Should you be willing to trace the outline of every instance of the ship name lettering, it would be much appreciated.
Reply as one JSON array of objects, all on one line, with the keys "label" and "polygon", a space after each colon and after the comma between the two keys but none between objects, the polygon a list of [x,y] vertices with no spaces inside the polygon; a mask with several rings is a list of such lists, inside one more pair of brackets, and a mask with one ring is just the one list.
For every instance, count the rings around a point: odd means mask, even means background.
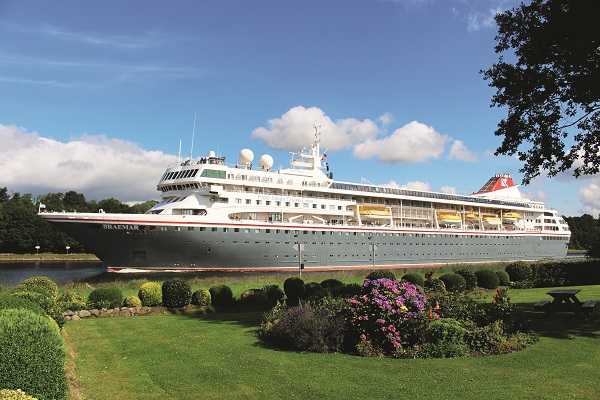
[{"label": "ship name lettering", "polygon": [[104,224],[103,223],[102,228],[108,230],[139,230],[139,225],[123,224]]}]

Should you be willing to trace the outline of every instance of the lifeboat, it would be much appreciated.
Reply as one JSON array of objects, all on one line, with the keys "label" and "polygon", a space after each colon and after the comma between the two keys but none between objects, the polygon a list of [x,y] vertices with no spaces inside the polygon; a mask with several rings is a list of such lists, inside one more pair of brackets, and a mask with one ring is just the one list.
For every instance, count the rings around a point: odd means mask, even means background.
[{"label": "lifeboat", "polygon": [[521,219],[522,219],[522,215],[516,212],[507,212],[503,214],[503,220],[508,223],[514,223]]},{"label": "lifeboat", "polygon": [[389,207],[381,206],[359,206],[359,213],[362,220],[389,220],[391,217],[391,212]]},{"label": "lifeboat", "polygon": [[484,224],[490,226],[494,226],[492,227],[498,226],[502,224],[502,221],[500,217],[494,215],[492,216],[484,216],[483,219]]},{"label": "lifeboat", "polygon": [[466,220],[475,221],[479,221],[479,215],[473,212],[468,212],[470,213],[465,214],[465,218]]},{"label": "lifeboat", "polygon": [[448,212],[438,211],[436,214],[438,222],[439,223],[448,224],[450,225],[459,224],[462,222],[462,218],[458,212]]}]

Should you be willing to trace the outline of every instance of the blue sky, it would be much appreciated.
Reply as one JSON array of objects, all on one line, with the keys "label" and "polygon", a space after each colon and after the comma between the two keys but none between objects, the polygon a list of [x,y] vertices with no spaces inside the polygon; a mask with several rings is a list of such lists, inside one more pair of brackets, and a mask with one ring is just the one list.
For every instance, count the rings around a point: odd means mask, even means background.
[{"label": "blue sky", "polygon": [[[492,134],[506,111],[489,107],[493,91],[479,72],[496,62],[494,13],[519,5],[513,0],[341,0],[263,1],[233,0],[92,2],[70,1],[0,1],[0,188],[35,194],[76,190],[92,200],[113,197],[125,202],[159,199],[155,186],[167,164],[175,158],[182,140],[182,155],[205,156],[212,149],[234,163],[241,148],[251,148],[256,156],[267,153],[274,157],[275,165],[288,166],[289,153],[311,143],[314,125],[321,125],[323,147],[328,149],[328,159],[335,179],[388,184],[462,194],[474,193],[495,173],[509,173],[520,183],[519,160],[492,155],[502,140]],[[541,178],[520,189],[526,197],[541,200],[568,216],[600,213],[600,181],[595,176],[577,180],[566,174],[553,179]],[[197,117],[193,150],[191,142],[195,113]]]}]

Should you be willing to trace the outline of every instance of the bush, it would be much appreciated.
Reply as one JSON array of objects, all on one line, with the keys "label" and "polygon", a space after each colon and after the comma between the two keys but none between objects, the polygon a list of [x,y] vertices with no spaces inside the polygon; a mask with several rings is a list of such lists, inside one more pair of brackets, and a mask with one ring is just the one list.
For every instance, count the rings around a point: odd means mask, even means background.
[{"label": "bush", "polygon": [[498,275],[499,281],[499,286],[509,286],[510,284],[510,279],[509,275],[506,271],[502,270],[497,270],[496,273]]},{"label": "bush", "polygon": [[284,295],[285,295],[278,285],[267,285],[263,287],[263,289],[267,294],[268,300],[268,304],[272,305],[273,306],[283,299]]},{"label": "bush", "polygon": [[127,296],[123,301],[123,306],[126,307],[141,307],[142,305],[141,300],[136,296]]},{"label": "bush", "polygon": [[442,294],[446,292],[446,289],[445,284],[442,280],[435,278],[429,278],[431,279],[426,279],[424,285],[424,290],[427,292],[436,292]]},{"label": "bush", "polygon": [[138,293],[138,298],[141,300],[142,306],[151,307],[156,307],[162,305],[162,288],[160,284],[155,282],[146,282],[140,286]]},{"label": "bush", "polygon": [[11,295],[25,299],[38,304],[44,311],[46,315],[52,318],[62,327],[65,321],[55,299],[45,290],[37,287],[30,286],[30,287],[19,285],[11,292]]},{"label": "bush", "polygon": [[465,285],[466,290],[471,290],[475,289],[478,285],[476,273],[469,269],[460,269],[455,272],[465,278],[466,286]]},{"label": "bush", "polygon": [[329,278],[331,279],[326,279],[321,282],[321,286],[328,290],[331,294],[332,289],[337,288],[338,288],[344,285],[345,284],[341,281],[336,279]]},{"label": "bush", "polygon": [[6,309],[0,311],[0,366],[0,388],[20,389],[32,396],[45,399],[66,399],[67,393],[67,383],[65,370],[66,356],[66,349],[58,328],[45,316],[40,316],[29,310],[23,309]]},{"label": "bush", "polygon": [[299,300],[304,298],[305,296],[306,289],[304,281],[300,278],[296,277],[289,277],[284,282],[284,291],[287,297],[290,302],[297,303]]},{"label": "bush", "polygon": [[[550,261],[546,262],[537,262],[532,265],[532,287],[539,287],[565,286],[566,284],[567,271],[571,271],[574,264],[569,265],[564,261]],[[579,278],[581,281],[585,281],[585,284],[593,284],[594,280],[590,273],[592,271],[581,271],[583,276]]]},{"label": "bush", "polygon": [[58,287],[56,283],[49,278],[45,276],[35,276],[27,279],[21,282],[21,286],[35,287],[40,288],[48,292],[52,297],[56,299],[58,292]]},{"label": "bush", "polygon": [[310,282],[305,285],[305,291],[304,298],[312,300],[318,300],[328,296],[330,292],[320,284],[316,282]]},{"label": "bush", "polygon": [[526,262],[522,261],[518,261],[508,264],[505,269],[505,270],[509,275],[511,281],[519,282],[522,281],[530,281],[532,277],[532,269],[530,264]]},{"label": "bush", "polygon": [[464,277],[459,274],[455,273],[449,273],[442,275],[439,279],[444,282],[446,290],[452,292],[463,292],[466,287],[466,281]]},{"label": "bush", "polygon": [[396,280],[395,274],[390,270],[386,269],[376,269],[367,275],[366,279],[372,280],[376,280],[384,278],[387,279],[392,280]]},{"label": "bush", "polygon": [[273,342],[283,347],[299,350],[315,352],[331,352],[341,351],[342,349],[346,326],[344,320],[336,313],[330,313],[326,310],[316,310],[309,307],[294,307],[286,311],[276,320],[277,322],[269,325],[269,330],[261,332],[261,337],[266,340]]},{"label": "bush", "polygon": [[342,297],[346,298],[361,294],[362,290],[362,286],[358,284],[354,283],[349,283],[342,286],[336,287],[331,288],[331,295],[334,297]]},{"label": "bush", "polygon": [[265,306],[268,302],[268,295],[264,290],[260,289],[246,289],[240,296],[240,303],[245,305],[254,306]]},{"label": "bush", "polygon": [[210,288],[209,290],[211,297],[213,305],[230,305],[233,301],[233,295],[232,291],[230,287],[226,285],[218,285]]},{"label": "bush", "polygon": [[179,308],[184,307],[190,304],[192,293],[190,284],[185,280],[181,278],[173,278],[165,281],[162,286],[162,294],[163,306],[170,308]]},{"label": "bush", "polygon": [[[474,299],[467,295],[461,294],[452,294],[436,298],[439,309],[435,311],[441,318],[452,318],[463,321],[470,321],[479,324],[487,321],[485,310],[481,309],[478,304]],[[433,304],[429,305],[433,308]]]},{"label": "bush", "polygon": [[496,289],[499,285],[499,277],[494,271],[486,269],[482,269],[484,270],[479,270],[475,272],[477,279],[479,287],[490,289]]},{"label": "bush", "polygon": [[118,287],[110,286],[108,287],[102,287],[94,289],[88,296],[87,304],[88,308],[92,309],[113,308],[117,308],[122,306],[123,300],[123,293]]},{"label": "bush", "polygon": [[200,288],[193,292],[192,295],[191,300],[191,304],[198,306],[209,306],[211,303],[211,293],[206,289]]},{"label": "bush", "polygon": [[59,296],[57,300],[57,304],[60,310],[63,311],[69,310],[74,311],[84,310],[87,305],[84,297],[81,293],[74,291],[65,291]]},{"label": "bush", "polygon": [[5,400],[37,400],[37,399],[20,390],[20,389],[15,390],[9,389],[4,389],[0,390],[0,399]]},{"label": "bush", "polygon": [[27,309],[32,311],[37,314],[42,316],[46,316],[46,314],[42,307],[38,304],[25,298],[22,298],[17,296],[13,296],[9,294],[2,294],[0,297],[0,310],[5,309]]},{"label": "bush", "polygon": [[424,277],[419,274],[413,273],[409,273],[404,275],[401,279],[403,281],[423,287],[425,282]]}]

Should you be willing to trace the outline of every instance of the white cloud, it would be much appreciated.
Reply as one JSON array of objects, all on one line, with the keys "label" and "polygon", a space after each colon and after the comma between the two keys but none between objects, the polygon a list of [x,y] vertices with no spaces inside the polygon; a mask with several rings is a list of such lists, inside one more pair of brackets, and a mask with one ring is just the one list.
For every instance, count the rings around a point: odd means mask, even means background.
[{"label": "white cloud", "polygon": [[379,119],[378,119],[383,126],[388,126],[390,123],[394,121],[394,118],[392,114],[388,112],[379,117]]},{"label": "white cloud", "polygon": [[272,148],[283,150],[296,150],[313,142],[315,132],[313,126],[318,126],[321,133],[321,143],[323,147],[334,151],[350,148],[357,143],[374,138],[382,132],[374,121],[367,119],[362,121],[352,118],[338,120],[334,122],[321,109],[316,107],[306,108],[302,106],[298,106],[289,110],[279,118],[273,119],[268,121],[269,128],[260,127],[254,130],[251,136],[263,140]]},{"label": "white cloud", "polygon": [[31,193],[35,196],[52,192],[76,191],[85,195],[87,199],[99,200],[112,197],[124,202],[145,201],[151,199],[159,199],[160,195],[156,188],[156,184],[167,165],[175,161],[175,157],[158,151],[146,151],[131,142],[98,136],[85,135],[66,143],[39,136],[37,132],[28,132],[22,127],[0,125],[0,168],[3,172],[2,177],[2,186],[6,186],[11,192]]},{"label": "white cloud", "polygon": [[446,144],[451,139],[447,136],[437,132],[431,127],[416,121],[414,121],[398,129],[391,135],[380,140],[368,139],[354,147],[353,156],[364,159],[372,157],[376,157],[379,161],[391,163],[404,162],[421,162],[431,158],[439,158],[443,152]]},{"label": "white cloud", "polygon": [[452,144],[450,149],[448,159],[456,159],[462,161],[470,162],[474,162],[478,160],[477,154],[469,150],[461,140],[455,140]]},{"label": "white cloud", "polygon": [[489,9],[486,11],[476,11],[472,12],[467,15],[467,31],[472,32],[478,31],[484,28],[487,29],[496,27],[495,15],[504,11],[502,7],[498,7],[496,8]]},{"label": "white cloud", "polygon": [[440,192],[450,194],[457,194],[456,188],[454,187],[448,186],[444,186],[440,188]]},{"label": "white cloud", "polygon": [[583,186],[579,190],[579,195],[582,203],[582,207],[581,209],[582,213],[586,213],[591,215],[596,219],[600,214],[600,179],[597,179],[591,182],[590,182]]},{"label": "white cloud", "polygon": [[415,190],[424,191],[430,191],[430,187],[429,183],[419,181],[415,181],[413,182],[408,182],[405,184],[400,186],[400,188]]}]

